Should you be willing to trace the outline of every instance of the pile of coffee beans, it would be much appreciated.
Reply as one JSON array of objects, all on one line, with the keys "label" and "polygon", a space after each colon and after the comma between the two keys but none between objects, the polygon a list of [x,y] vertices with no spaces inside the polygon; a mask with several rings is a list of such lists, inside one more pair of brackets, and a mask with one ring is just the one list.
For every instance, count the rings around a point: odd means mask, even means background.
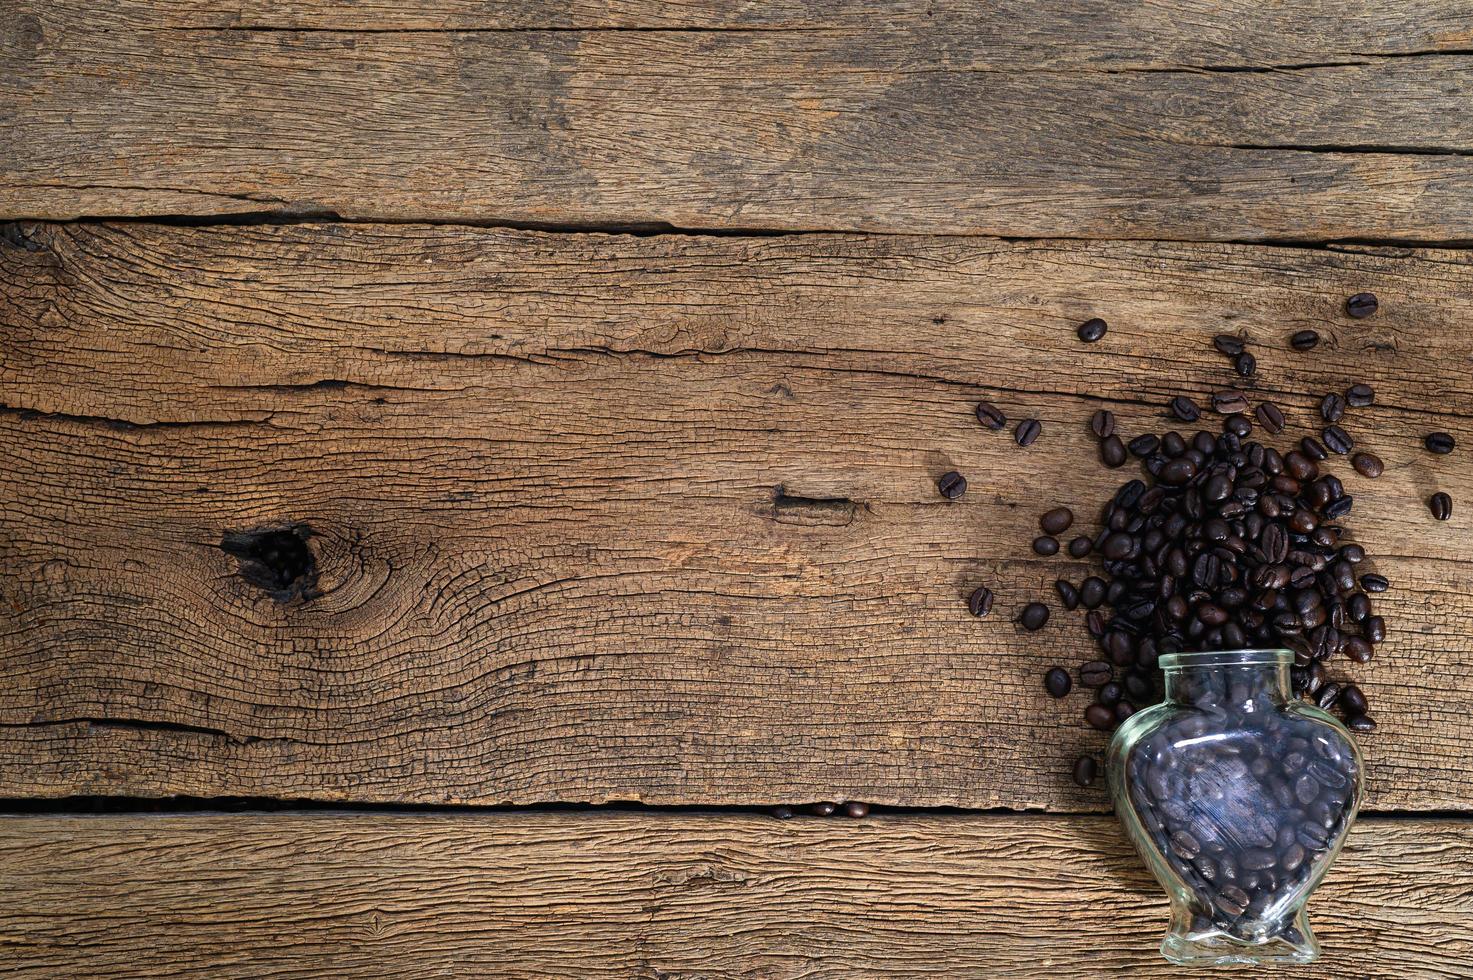
[{"label": "pile of coffee beans", "polygon": [[[1077,582],[1062,577],[1054,585],[1064,610],[1084,609],[1084,625],[1101,652],[1079,670],[1079,685],[1094,693],[1083,719],[1097,730],[1108,731],[1162,695],[1157,658],[1167,652],[1282,646],[1294,651],[1293,692],[1342,713],[1351,729],[1367,733],[1376,727],[1363,692],[1334,674],[1371,660],[1387,629],[1370,596],[1389,589],[1389,581],[1368,569],[1366,552],[1345,532],[1356,498],[1328,467],[1332,456],[1346,456],[1358,478],[1378,479],[1386,469],[1380,457],[1355,445],[1353,415],[1376,401],[1372,386],[1359,383],[1318,396],[1318,431],[1290,445],[1268,443],[1288,430],[1289,421],[1280,406],[1232,386],[1214,393],[1205,406],[1184,393],[1163,405],[1165,419],[1197,428],[1124,436],[1110,410],[1097,410],[1088,421],[1105,467],[1116,468],[1138,459],[1142,474],[1123,483],[1104,507],[1094,534],[1075,534],[1064,549],[1059,538],[1075,524],[1072,511],[1058,506],[1042,514],[1032,551],[1047,558],[1065,550],[1072,559],[1096,558],[1098,571]],[[1253,379],[1258,367],[1246,337],[1222,333],[1211,341],[1240,379]],[[1021,606],[1016,619],[1026,631],[1040,630],[1050,622],[1051,608],[1040,600]],[[1068,697],[1074,685],[1063,667],[1053,667],[1043,685],[1056,698]],[[1356,318],[1374,315],[1380,304],[1369,292],[1349,298],[1345,312]],[[983,401],[976,417],[987,429],[1003,429],[1008,419],[998,407]],[[1445,455],[1456,448],[1451,434],[1436,431],[1423,437],[1428,452]],[[996,596],[983,585],[968,600],[973,616],[989,615]],[[1311,352],[1322,340],[1317,332],[1304,329],[1287,338],[1288,348]],[[1440,491],[1427,501],[1433,518],[1446,521],[1452,514],[1452,498]],[[1027,419],[1014,429],[1018,445],[1031,445],[1042,432],[1037,420]],[[967,486],[959,473],[947,473],[937,487],[954,500]],[[1082,785],[1093,782],[1099,766],[1087,757],[1074,766],[1074,779]],[[1092,343],[1104,336],[1103,320],[1092,319],[1079,328],[1080,339]]]}]

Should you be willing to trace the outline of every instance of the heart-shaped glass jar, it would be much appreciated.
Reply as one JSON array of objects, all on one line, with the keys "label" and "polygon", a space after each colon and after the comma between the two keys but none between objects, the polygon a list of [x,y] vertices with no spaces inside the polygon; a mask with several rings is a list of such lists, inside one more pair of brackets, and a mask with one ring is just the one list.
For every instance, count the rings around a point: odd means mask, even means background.
[{"label": "heart-shaped glass jar", "polygon": [[1160,950],[1167,959],[1182,964],[1309,962],[1319,953],[1303,907],[1338,852],[1357,811],[1362,793],[1362,759],[1349,732],[1327,712],[1290,698],[1290,650],[1243,650],[1162,655],[1166,700],[1129,718],[1111,740],[1107,768],[1115,809],[1138,850],[1171,897],[1171,926]]}]

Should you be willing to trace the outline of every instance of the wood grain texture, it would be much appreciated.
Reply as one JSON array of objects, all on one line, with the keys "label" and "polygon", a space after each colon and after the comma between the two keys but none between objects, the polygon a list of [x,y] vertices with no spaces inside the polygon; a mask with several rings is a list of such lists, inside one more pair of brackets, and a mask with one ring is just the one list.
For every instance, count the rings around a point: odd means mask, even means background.
[{"label": "wood grain texture", "polygon": [[1468,4],[1332,2],[1308,11],[1254,3],[1100,4],[900,4],[879,18],[853,3],[754,5],[512,4],[439,6],[220,4],[14,0],[0,18],[0,216],[52,217],[273,212],[528,223],[1235,240],[1366,238],[1442,242],[1473,240],[1473,181],[1465,160],[1473,144],[1473,103],[1464,84],[1473,47]]},{"label": "wood grain texture", "polygon": [[[1473,486],[1471,455],[1429,456],[1418,440],[1436,427],[1473,446],[1473,270],[1460,253],[1330,251],[1236,246],[807,236],[766,239],[549,235],[468,228],[316,225],[191,229],[125,224],[14,227],[0,260],[0,600],[8,611],[0,637],[0,795],[133,794],[252,795],[383,801],[751,803],[838,798],[897,804],[1103,809],[1104,797],[1065,778],[1074,756],[1103,743],[1081,723],[1082,699],[1047,700],[1038,681],[1047,665],[1087,660],[1091,643],[1074,613],[1028,636],[1010,618],[1080,563],[1035,559],[1027,548],[1043,505],[1070,504],[1090,532],[1098,504],[1130,473],[1098,467],[1084,420],[1100,404],[1115,409],[1125,433],[1162,428],[1161,405],[1179,389],[1203,396],[1234,378],[1207,338],[1227,328],[1255,338],[1261,385],[1303,432],[1321,392],[1368,379],[1378,400],[1345,425],[1388,463],[1381,481],[1345,476],[1358,502],[1349,524],[1395,585],[1380,602],[1392,634],[1361,678],[1383,729],[1367,739],[1372,808],[1473,808],[1465,773],[1473,741],[1473,507],[1434,523],[1422,502],[1435,489]],[[284,605],[244,579],[219,544],[226,533],[295,522],[312,528],[321,596]],[[971,411],[980,396],[1046,427],[1030,451],[979,427]],[[973,489],[954,505],[938,498],[933,480],[950,467],[967,473]],[[1343,317],[1343,297],[1369,287],[1383,311],[1366,322]],[[963,598],[983,582],[1000,596],[991,620],[969,618]],[[1094,312],[1115,324],[1102,343],[1079,345],[1072,328]],[[1311,356],[1288,351],[1285,336],[1311,326],[1326,338]]]},{"label": "wood grain texture", "polygon": [[[765,817],[615,814],[402,816],[330,814],[169,817],[31,817],[0,820],[0,950],[4,975],[16,977],[380,977],[796,978],[901,977],[1017,978],[1180,977],[1156,952],[1166,921],[1165,899],[1110,818],[920,817],[776,821]],[[1325,952],[1320,963],[1281,974],[1305,978],[1465,978],[1473,955],[1473,833],[1465,821],[1361,821],[1311,905],[1311,918]],[[1229,977],[1280,975],[1227,970],[1211,974]]]}]

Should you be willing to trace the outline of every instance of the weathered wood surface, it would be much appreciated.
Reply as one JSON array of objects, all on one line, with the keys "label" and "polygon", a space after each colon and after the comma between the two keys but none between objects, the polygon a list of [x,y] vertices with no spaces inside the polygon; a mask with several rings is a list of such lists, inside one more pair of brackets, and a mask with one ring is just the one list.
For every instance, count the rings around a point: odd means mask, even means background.
[{"label": "weathered wood surface", "polygon": [[[135,794],[252,795],[386,801],[753,803],[847,797],[895,804],[1103,809],[1103,792],[1075,788],[1064,775],[1075,754],[1102,744],[1080,721],[1083,699],[1052,702],[1039,689],[1044,667],[1084,660],[1090,644],[1074,613],[1025,636],[1010,615],[1080,563],[1033,559],[1027,548],[1043,505],[1071,504],[1085,521],[1126,472],[1101,469],[1084,423],[1093,407],[1109,405],[1127,432],[1161,427],[1160,406],[1178,389],[1202,395],[1234,378],[1206,338],[1228,328],[1258,341],[1261,385],[1303,426],[1320,392],[1368,379],[1379,395],[1345,424],[1388,463],[1380,482],[1345,477],[1358,502],[1350,524],[1396,585],[1381,601],[1392,634],[1362,678],[1383,728],[1367,745],[1373,808],[1473,808],[1466,767],[1473,748],[1473,507],[1438,525],[1422,503],[1438,487],[1462,497],[1473,481],[1470,453],[1430,457],[1419,436],[1443,427],[1473,446],[1473,268],[1456,252],[1359,253],[1241,246],[805,236],[764,239],[548,235],[469,228],[319,225],[194,229],[124,224],[13,227],[0,261],[0,600],[8,611],[0,639],[0,795]],[[289,521],[310,525],[321,596],[282,604],[243,579],[221,536]],[[978,426],[971,410],[981,396],[1046,427],[1030,451]],[[1369,287],[1382,297],[1382,313],[1358,323],[1338,312],[1343,296]],[[980,582],[998,591],[998,611],[986,622],[967,616],[963,598]],[[955,466],[973,481],[962,502],[941,501],[932,481]],[[1115,324],[1101,344],[1079,345],[1072,327],[1094,312]],[[1326,336],[1313,355],[1288,351],[1285,336],[1307,326]]]},{"label": "weathered wood surface", "polygon": [[[1109,818],[901,817],[854,821],[681,814],[514,814],[411,816],[324,813],[309,815],[9,818],[0,822],[0,972],[13,977],[361,977],[818,978],[833,977],[1180,977],[1155,951],[1165,927],[1165,899]],[[1473,832],[1466,821],[1362,821],[1310,908],[1325,954],[1321,963],[1284,974],[1307,978],[1465,978],[1473,955]],[[1228,969],[1213,976],[1265,976]]]},{"label": "weathered wood surface", "polygon": [[1462,79],[1473,64],[1469,4],[1326,2],[1307,12],[1266,4],[902,4],[880,16],[851,2],[763,6],[548,3],[366,6],[11,0],[0,18],[0,217],[330,212],[349,217],[748,229],[854,230],[1185,239],[1389,239],[1442,242],[1473,240],[1473,102]]}]

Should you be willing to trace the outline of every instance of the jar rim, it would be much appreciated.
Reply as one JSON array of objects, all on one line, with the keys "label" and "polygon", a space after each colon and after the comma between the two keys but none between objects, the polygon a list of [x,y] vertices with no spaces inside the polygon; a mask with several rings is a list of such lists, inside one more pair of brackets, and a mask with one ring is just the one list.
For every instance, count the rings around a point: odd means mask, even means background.
[{"label": "jar rim", "polygon": [[1282,648],[1247,649],[1173,653],[1160,655],[1157,662],[1162,670],[1169,670],[1194,667],[1277,665],[1287,665],[1292,663],[1294,656],[1292,651]]}]

